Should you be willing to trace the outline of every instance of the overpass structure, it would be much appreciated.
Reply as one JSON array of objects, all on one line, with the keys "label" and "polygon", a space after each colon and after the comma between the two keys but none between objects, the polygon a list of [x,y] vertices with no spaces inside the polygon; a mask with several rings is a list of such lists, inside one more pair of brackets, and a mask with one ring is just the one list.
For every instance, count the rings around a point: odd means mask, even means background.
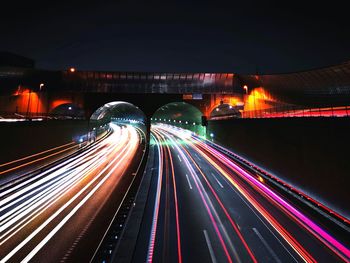
[{"label": "overpass structure", "polygon": [[254,74],[212,73],[162,73],[140,72],[114,72],[80,71],[72,68],[64,71],[50,71],[28,68],[0,67],[0,111],[3,115],[7,113],[14,113],[33,116],[51,114],[64,111],[68,112],[75,108],[79,108],[84,112],[86,117],[91,116],[94,111],[106,103],[117,100],[127,101],[136,105],[145,113],[147,117],[151,117],[159,108],[168,103],[184,101],[197,107],[204,116],[210,117],[215,111],[224,111],[225,107],[241,113],[254,111],[271,110],[288,107],[325,107],[346,106],[350,100],[350,61],[342,64],[325,68],[293,73],[264,75]]}]

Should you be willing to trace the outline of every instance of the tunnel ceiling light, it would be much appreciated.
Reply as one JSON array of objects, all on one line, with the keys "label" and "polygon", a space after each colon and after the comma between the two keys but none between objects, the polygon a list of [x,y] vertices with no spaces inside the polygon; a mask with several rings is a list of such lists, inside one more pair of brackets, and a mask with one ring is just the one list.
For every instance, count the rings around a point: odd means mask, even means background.
[{"label": "tunnel ceiling light", "polygon": [[193,122],[193,125],[195,125],[195,122]]},{"label": "tunnel ceiling light", "polygon": [[212,137],[213,139],[214,135],[213,133],[212,133],[210,133],[210,137]]},{"label": "tunnel ceiling light", "polygon": [[219,111],[219,108],[216,108],[216,111]]}]

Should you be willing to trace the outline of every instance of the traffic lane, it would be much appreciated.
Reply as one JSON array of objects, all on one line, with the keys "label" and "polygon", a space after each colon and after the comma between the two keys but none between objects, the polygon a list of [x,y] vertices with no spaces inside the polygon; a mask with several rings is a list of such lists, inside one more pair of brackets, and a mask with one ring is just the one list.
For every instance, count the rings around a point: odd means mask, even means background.
[{"label": "traffic lane", "polygon": [[[297,262],[300,260],[298,256],[289,246],[269,224],[264,218],[255,211],[254,207],[246,201],[232,185],[229,181],[222,177],[218,171],[199,156],[198,153],[189,147],[191,155],[200,167],[212,187],[225,207],[233,221],[235,222],[244,239],[254,255],[259,261],[270,262]],[[203,177],[200,177],[204,184],[205,181]],[[211,192],[209,188],[208,192]],[[224,213],[222,216],[225,217]]]},{"label": "traffic lane", "polygon": [[[14,186],[7,190],[1,193],[3,204],[5,205],[0,209],[4,215],[3,220],[8,219],[9,215],[17,211],[17,214],[19,208],[24,212],[28,213],[33,211],[34,207],[38,209],[38,205],[42,205],[46,196],[51,198],[55,197],[62,197],[64,192],[72,188],[64,186],[72,186],[75,184],[68,184],[71,182],[78,184],[80,180],[74,180],[72,170],[73,170],[77,179],[81,179],[85,177],[88,179],[86,168],[92,169],[97,168],[95,163],[87,162],[88,158],[82,157],[84,158],[74,158],[59,165],[61,169],[56,169],[54,168],[26,181]],[[61,186],[61,191],[57,192],[57,186]],[[99,155],[101,152],[101,148],[96,147],[99,151]],[[98,160],[100,156],[96,155],[96,160]],[[84,168],[79,169],[82,165],[84,164]],[[54,181],[56,185],[52,185]],[[82,176],[78,177],[80,173]],[[22,207],[25,204],[26,202],[26,206]],[[94,167],[88,167],[94,165]],[[66,184],[62,184],[63,181]],[[21,216],[24,216],[22,212]]]},{"label": "traffic lane", "polygon": [[[183,211],[184,206],[195,200],[194,193],[197,197],[197,201],[190,205],[190,209],[198,208],[202,204],[202,209],[197,211],[205,211],[204,215],[196,214],[192,214],[187,217],[186,214],[183,220],[186,222],[192,218],[201,219],[206,218],[207,220],[203,221],[203,224],[198,224],[189,229],[189,236],[182,239],[190,241],[194,234],[206,242],[201,243],[206,245],[206,250],[201,249],[202,253],[195,253],[188,257],[192,260],[196,259],[197,260],[200,255],[203,255],[203,251],[207,251],[210,253],[205,257],[225,262],[225,261],[240,261],[243,257],[246,263],[252,260],[245,252],[234,235],[234,231],[229,226],[226,220],[220,213],[219,208],[215,201],[198,177],[196,171],[190,169],[189,167],[193,166],[189,161],[188,163],[189,156],[183,155],[177,145],[176,150],[177,148],[178,159],[175,158],[178,165],[177,167],[181,169],[176,171],[175,174],[183,179],[184,186],[179,187],[180,190],[184,189],[186,183],[191,191],[192,189],[192,195],[186,200],[180,202],[182,205],[180,212],[180,216]],[[188,169],[183,170],[186,165]],[[193,229],[197,230],[195,234]],[[186,246],[183,247],[188,251]],[[187,253],[183,251],[184,255]]]},{"label": "traffic lane", "polygon": [[157,144],[158,155],[159,163],[157,179],[156,195],[154,199],[154,203],[152,217],[151,230],[149,233],[149,239],[146,260],[159,262],[170,261],[175,261],[182,256],[177,254],[177,243],[178,239],[177,232],[177,228],[176,207],[174,207],[174,199],[175,197],[174,192],[173,178],[172,159],[170,158],[168,150],[161,135],[153,131],[152,137]]},{"label": "traffic lane", "polygon": [[[58,246],[59,243],[60,242],[55,240],[56,234],[50,241],[48,244],[52,243],[53,241],[53,246],[56,252],[58,252],[58,253],[63,250],[63,249]],[[68,224],[73,221],[70,220],[75,217],[75,213],[73,217],[69,219],[68,223],[67,223],[60,229],[58,233],[60,233],[63,228],[70,225]],[[73,229],[79,229],[79,226],[84,222],[78,221],[77,224],[74,224],[73,222]],[[78,241],[80,241],[79,236],[77,241],[76,239],[70,249],[74,248],[74,247]],[[78,211],[79,213],[81,208],[83,211],[85,207],[89,208],[90,207],[85,205],[89,203],[88,202],[84,204],[84,206],[79,209]],[[67,243],[67,238],[63,238],[63,245],[66,245]],[[100,203],[103,204],[102,200],[97,199],[99,204]],[[53,251],[50,251],[49,249],[49,255],[50,253],[52,257],[53,255]],[[114,170],[118,173],[122,167],[121,167],[116,170]],[[40,251],[36,256],[36,257],[40,258]],[[95,207],[94,206],[93,210],[97,211],[99,210]],[[109,181],[107,181],[101,186],[103,187]],[[90,224],[82,224],[86,227]],[[94,193],[93,197],[95,198],[96,193]],[[64,233],[72,233],[70,232],[65,232],[64,230]],[[41,250],[45,252],[47,251],[45,250],[47,249]],[[66,234],[63,234],[63,236],[66,236]],[[115,182],[112,182],[112,186],[113,184]],[[94,187],[95,187],[95,185],[91,186]],[[105,171],[106,173],[109,171]],[[79,197],[79,201],[80,203],[80,199]],[[70,211],[72,210],[68,210],[68,212]],[[87,200],[90,201],[91,199]],[[102,181],[104,179],[103,177]],[[85,227],[84,231],[86,229]],[[68,251],[71,252],[71,250]],[[45,247],[46,248],[46,244]]]},{"label": "traffic lane", "polygon": [[48,170],[30,178],[27,180],[17,184],[9,185],[7,190],[1,193],[2,198],[9,199],[6,197],[13,198],[13,196],[19,196],[14,201],[11,206],[8,206],[7,210],[9,210],[15,206],[16,206],[18,202],[24,202],[31,198],[40,191],[42,195],[45,191],[49,191],[53,187],[64,180],[67,176],[73,176],[73,173],[82,172],[82,164],[85,166],[90,164],[95,154],[104,150],[106,145],[101,145],[103,146],[98,147],[93,151],[86,153],[86,156],[82,154],[74,158],[72,158]]},{"label": "traffic lane", "polygon": [[[167,192],[166,188],[167,184],[166,176],[172,176],[167,169],[172,170],[170,166],[166,167],[165,164],[163,168],[162,179],[161,196],[160,200],[158,220],[156,232],[153,260],[155,262],[176,262],[178,261],[177,252],[177,239],[176,226],[174,211],[175,209],[173,200],[174,198],[174,192],[169,191],[174,188],[168,185],[168,190],[169,194],[168,198],[171,204],[166,209]],[[153,172],[152,184],[149,190],[149,196],[147,200],[147,204],[134,255],[133,262],[141,262],[146,261],[149,250],[150,238],[154,213],[155,203],[159,173],[156,168],[152,172]],[[192,236],[189,243],[196,251],[199,250],[195,257],[189,258],[193,260],[193,258],[198,259],[202,262],[209,262],[210,256],[205,254],[204,249],[208,249],[205,246],[204,236],[201,227],[200,232],[203,236],[198,235]],[[196,214],[201,213],[201,215],[194,217],[201,220],[206,214],[200,209],[195,212]],[[195,228],[191,226],[199,226],[193,220],[189,220],[187,223],[191,225],[189,230]],[[167,157],[170,164],[170,156],[161,155],[162,161],[166,162]],[[163,153],[167,150],[160,141],[159,147],[162,147]],[[180,215],[182,211],[182,203],[179,198]],[[171,222],[166,225],[165,221],[165,217],[168,217]],[[178,179],[178,172],[175,166],[176,183]],[[158,153],[155,153],[155,160],[158,160],[159,165],[159,157]],[[187,210],[193,213],[193,207],[188,207]],[[183,185],[179,185],[177,189],[183,188]],[[163,245],[164,241],[169,244],[165,246]],[[181,237],[181,242],[183,242],[185,238]],[[179,229],[183,234],[183,228]],[[180,217],[180,227],[182,222]],[[184,248],[183,244],[180,248]],[[173,162],[175,157],[172,157]],[[168,182],[171,185],[170,179]],[[183,258],[186,262],[186,257]],[[170,212],[171,214],[165,215]]]},{"label": "traffic lane", "polygon": [[124,166],[120,166],[93,195],[93,198],[89,199],[46,245],[33,259],[34,262],[42,262],[49,256],[54,258],[61,262],[69,261],[74,262],[88,262],[92,257],[95,250],[102,238],[107,228],[125,193],[133,178],[132,172],[134,171],[139,163],[141,156],[136,160],[132,153],[127,160],[126,158],[124,163],[129,163],[133,161],[132,167]]},{"label": "traffic lane", "polygon": [[[254,188],[239,176],[235,173],[228,169],[224,167],[229,174],[238,182],[247,190],[252,197],[265,207],[268,212],[275,218],[296,241],[301,247],[306,249],[307,253],[311,254],[311,257],[317,260],[336,261],[340,259],[313,235],[307,230],[299,223],[298,223],[284,212],[272,202],[263,195],[262,195]],[[224,176],[220,172],[216,173],[229,185],[229,188],[236,192],[242,197],[242,196],[233,185],[229,182],[225,176]],[[265,242],[269,244],[273,239],[269,238],[265,238],[265,234],[260,235],[253,226],[252,229],[255,233],[260,239],[264,238],[268,240]],[[247,206],[254,207],[254,204],[248,204],[247,202]],[[272,249],[276,247],[271,245]],[[211,156],[214,158],[216,156]],[[291,252],[291,249],[288,250]]]},{"label": "traffic lane", "polygon": [[[41,180],[46,177],[52,177],[52,174],[57,174],[61,169],[65,168],[67,171],[75,169],[81,163],[90,161],[91,158],[104,151],[107,146],[110,147],[107,142],[110,138],[105,138],[105,140],[101,141],[78,154],[73,156],[66,160],[64,160],[49,168],[44,171],[39,172],[38,174],[34,174],[29,176],[19,178],[10,182],[5,183],[1,185],[1,197],[4,197],[12,192],[17,191],[21,188],[27,187],[26,185],[35,183],[37,181]],[[120,129],[114,131],[111,137],[120,136]]]},{"label": "traffic lane", "polygon": [[[298,254],[302,255],[305,259],[310,260],[314,260],[314,258],[305,250],[303,246],[298,243],[299,240],[308,247],[311,243],[312,248],[315,248],[315,253],[318,254],[318,249],[322,248],[323,245],[318,243],[320,242],[314,238],[309,236],[310,235],[309,231],[301,232],[298,223],[293,222],[292,220],[291,224],[287,223],[288,227],[286,228],[290,228],[289,224],[296,227],[292,232],[294,235],[294,232],[298,233],[298,241],[297,241],[279,224],[278,220],[275,220],[273,216],[275,212],[271,214],[268,213],[269,210],[265,210],[260,204],[260,200],[251,195],[255,195],[261,198],[265,194],[259,194],[260,190],[255,187],[248,190],[254,194],[251,194],[247,191],[243,191],[247,193],[244,195],[253,205],[259,213],[265,217],[267,221],[270,221],[273,227],[279,232],[284,235],[282,236],[287,242],[293,244],[291,245]],[[266,200],[266,204],[273,203],[274,205],[271,205],[271,209],[275,209],[276,210],[275,206],[275,201]],[[287,216],[282,217],[282,224],[286,226],[286,221],[290,220]],[[242,191],[241,183],[239,187],[235,182],[235,188],[239,189],[243,196]],[[334,256],[332,253],[331,255],[327,254],[328,258],[334,261]],[[307,241],[305,242],[299,235],[303,235],[306,236]],[[282,213],[278,209],[276,213]],[[326,249],[326,253],[331,252]],[[322,256],[320,256],[320,259],[325,258]],[[237,174],[232,176],[237,177]],[[233,184],[232,180],[229,181]],[[170,133],[176,133],[175,131]],[[243,186],[243,190],[246,188]],[[221,162],[220,158],[218,161]],[[232,179],[230,175],[230,179]],[[255,201],[258,200],[259,202]]]},{"label": "traffic lane", "polygon": [[[54,211],[52,210],[48,211],[46,211],[46,215],[44,212],[43,217],[44,218],[46,218]],[[34,221],[32,226],[28,227],[31,228],[35,228],[35,223],[38,223],[39,225],[40,221],[39,223],[37,219],[36,221]],[[64,202],[67,200],[69,200],[69,197],[67,197],[66,200],[59,200],[62,201],[61,204],[61,205],[66,203]],[[77,191],[80,188],[76,188]],[[74,194],[74,191],[72,190],[73,191],[72,194]],[[66,196],[71,196],[67,194]]]},{"label": "traffic lane", "polygon": [[52,164],[61,159],[75,153],[80,149],[78,144],[71,144],[66,147],[61,148],[54,152],[49,152],[46,154],[41,154],[35,157],[29,158],[25,160],[16,162],[12,164],[7,165],[3,164],[0,164],[0,173],[1,177],[0,182],[0,186],[20,178],[27,174],[35,172],[35,171],[43,168],[48,165]]},{"label": "traffic lane", "polygon": [[[162,145],[163,151],[163,168],[162,189],[160,198],[159,213],[155,245],[154,249],[153,262],[178,262],[177,247],[176,213],[175,211],[174,190],[174,186],[172,180],[172,170],[171,165],[172,159],[168,152],[167,147]],[[161,141],[162,144],[165,141]]]},{"label": "traffic lane", "polygon": [[[274,251],[267,245],[267,243],[262,237],[257,227],[256,226],[260,224],[263,228],[265,222],[262,221],[260,222],[256,220],[253,225],[254,227],[250,228],[254,231],[245,233],[247,235],[243,237],[249,245],[248,247],[251,247],[253,243],[257,244],[259,246],[263,248],[260,249],[262,258],[266,258],[267,253],[265,253],[266,247],[270,251]],[[230,213],[234,212],[236,215],[244,214],[239,208],[245,205],[240,198],[236,198],[236,203],[232,202],[232,197],[236,196],[237,197],[236,193],[232,196],[232,193],[229,193],[226,200],[219,196],[219,199],[221,199],[225,205],[228,204],[232,206],[229,207]],[[213,192],[222,192],[220,191],[226,192],[222,188],[222,183],[218,183],[218,179],[214,174],[215,170],[206,173],[209,174],[208,178],[211,179],[211,185],[215,186],[216,190]],[[280,257],[284,259],[290,258],[294,260],[294,257],[291,253],[290,255],[288,250],[285,250],[283,254]],[[206,166],[204,161],[200,158],[196,152],[189,155],[197,156],[202,162],[200,166],[201,168]],[[274,261],[278,258],[275,253],[271,253],[268,259]],[[248,211],[247,218],[252,218],[251,214],[254,210]],[[237,247],[240,243],[243,244],[242,240],[236,240],[235,244]],[[240,249],[240,254],[243,254],[242,257],[245,258],[247,257],[244,252],[244,250]],[[237,230],[235,233],[229,236],[233,238],[238,236]],[[239,223],[238,227],[246,224],[244,219],[244,223]],[[281,245],[282,243],[278,242],[279,248],[277,249],[281,250]],[[201,177],[203,181],[203,185],[205,183],[204,177]],[[221,218],[225,218],[225,215],[221,214]],[[257,243],[256,237],[260,238]],[[262,242],[265,246],[260,246]],[[211,167],[210,163],[207,167]],[[212,192],[208,189],[207,190],[208,192]],[[275,233],[269,232],[273,235]],[[212,199],[214,199],[214,196],[212,196]],[[286,247],[284,244],[282,246]],[[221,213],[220,209],[218,209]],[[249,241],[248,236],[250,239]]]},{"label": "traffic lane", "polygon": [[[36,226],[39,226],[57,210],[69,201],[72,195],[73,195],[87,184],[88,184],[93,177],[94,173],[89,174],[91,175],[86,175],[85,182],[80,181],[79,185],[76,185],[75,188],[69,190],[69,191],[62,194],[57,202],[46,210],[45,210],[35,218],[28,218],[32,220],[31,221],[30,224],[26,226],[26,228],[20,230],[22,231],[17,234],[17,235],[5,243],[2,247],[11,245],[11,240],[14,244],[18,243],[28,235],[30,233],[27,233],[26,229],[30,228],[31,229],[36,229]],[[56,215],[59,216],[56,218],[60,218],[60,215]],[[36,242],[29,242],[34,244]],[[16,237],[18,242],[14,242],[16,241]],[[3,253],[5,250],[4,248]]]},{"label": "traffic lane", "polygon": [[[8,240],[1,246],[4,248],[3,252],[6,252],[5,248],[14,246],[17,244],[27,236],[30,234],[25,229],[36,229],[36,226],[39,226],[56,211],[70,200],[73,195],[74,195],[88,183],[90,182],[94,175],[95,174],[91,172],[90,174],[82,174],[83,178],[74,185],[73,184],[74,188],[69,188],[59,191],[54,196],[52,192],[43,197],[44,192],[36,193],[36,200],[30,200],[29,207],[23,210],[18,220],[13,222],[20,225],[19,226],[12,231],[14,232],[18,230],[21,232],[17,232],[15,236]],[[21,205],[21,202],[14,204],[13,208],[17,207],[14,205]],[[65,185],[61,185],[61,188],[65,188]],[[30,186],[28,190],[30,194]],[[22,219],[26,216],[26,220]],[[11,230],[7,233],[11,234]],[[17,195],[17,192],[13,193]]]},{"label": "traffic lane", "polygon": [[223,252],[215,231],[205,206],[189,170],[183,163],[184,162],[180,156],[178,150],[172,150],[174,157],[174,166],[178,188],[179,213],[181,237],[181,249],[184,262],[212,262],[212,258],[214,258],[219,262],[228,262]]}]

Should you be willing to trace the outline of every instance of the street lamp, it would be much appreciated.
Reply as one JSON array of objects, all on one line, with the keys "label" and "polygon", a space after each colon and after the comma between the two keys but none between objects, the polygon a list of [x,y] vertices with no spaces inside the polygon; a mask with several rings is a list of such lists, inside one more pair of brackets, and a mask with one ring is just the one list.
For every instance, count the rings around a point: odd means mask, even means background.
[{"label": "street lamp", "polygon": [[213,133],[210,133],[211,140],[213,141],[214,135]]},{"label": "street lamp", "polygon": [[37,116],[38,118],[39,108],[40,101],[41,97],[40,99],[41,95],[41,92],[45,85],[43,84],[45,83],[40,83],[39,88],[39,90],[37,102]]},{"label": "street lamp", "polygon": [[248,93],[248,86],[246,85],[244,85],[243,88],[245,91],[247,95]]},{"label": "street lamp", "polygon": [[26,114],[26,118],[29,120],[30,119],[29,116],[30,105],[31,101],[31,96],[32,90],[33,89],[29,88],[28,99],[27,110]]}]

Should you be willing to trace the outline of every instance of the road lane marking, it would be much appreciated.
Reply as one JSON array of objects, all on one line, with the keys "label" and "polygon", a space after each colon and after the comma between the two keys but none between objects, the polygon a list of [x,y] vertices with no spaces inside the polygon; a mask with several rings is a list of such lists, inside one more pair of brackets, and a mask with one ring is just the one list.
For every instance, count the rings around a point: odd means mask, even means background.
[{"label": "road lane marking", "polygon": [[214,252],[212,247],[211,242],[208,235],[207,230],[204,229],[203,231],[205,238],[209,251],[212,262],[215,263],[217,262]]},{"label": "road lane marking", "polygon": [[190,188],[192,191],[192,186],[188,176],[186,173],[186,177]]},{"label": "road lane marking", "polygon": [[299,262],[298,261],[286,247],[282,242],[275,234],[270,228],[263,220],[254,210],[247,202],[236,190],[225,178],[225,181],[229,186],[238,196],[247,206],[256,216],[263,224],[276,239],[280,244],[293,259],[295,262]]},{"label": "road lane marking", "polygon": [[258,237],[269,252],[276,262],[281,262],[281,261],[277,256],[270,246],[268,244],[261,234],[260,233],[256,228],[252,228],[252,229],[254,232]]},{"label": "road lane marking", "polygon": [[[53,214],[47,219],[18,245],[9,253],[3,258],[2,257],[2,262],[6,262],[33,238],[43,229],[65,209],[71,204],[97,180],[105,173],[110,166],[116,163],[113,167],[99,182],[84,198],[83,200],[79,202],[61,222],[36,246],[23,260],[23,262],[28,262],[51,238],[69,219],[94,193],[111,175],[114,171],[130,152],[133,145],[128,145],[131,143],[127,143],[123,148],[117,156],[113,160],[109,165],[104,168],[88,183],[66,203],[62,206]],[[124,156],[121,155],[126,152]],[[127,147],[131,147],[128,150]]]},{"label": "road lane marking", "polygon": [[182,162],[181,158],[180,158],[179,154],[177,155],[180,162]]},{"label": "road lane marking", "polygon": [[215,179],[217,183],[218,183],[221,188],[225,188],[224,187],[214,174],[215,173],[211,173],[212,175]]}]

